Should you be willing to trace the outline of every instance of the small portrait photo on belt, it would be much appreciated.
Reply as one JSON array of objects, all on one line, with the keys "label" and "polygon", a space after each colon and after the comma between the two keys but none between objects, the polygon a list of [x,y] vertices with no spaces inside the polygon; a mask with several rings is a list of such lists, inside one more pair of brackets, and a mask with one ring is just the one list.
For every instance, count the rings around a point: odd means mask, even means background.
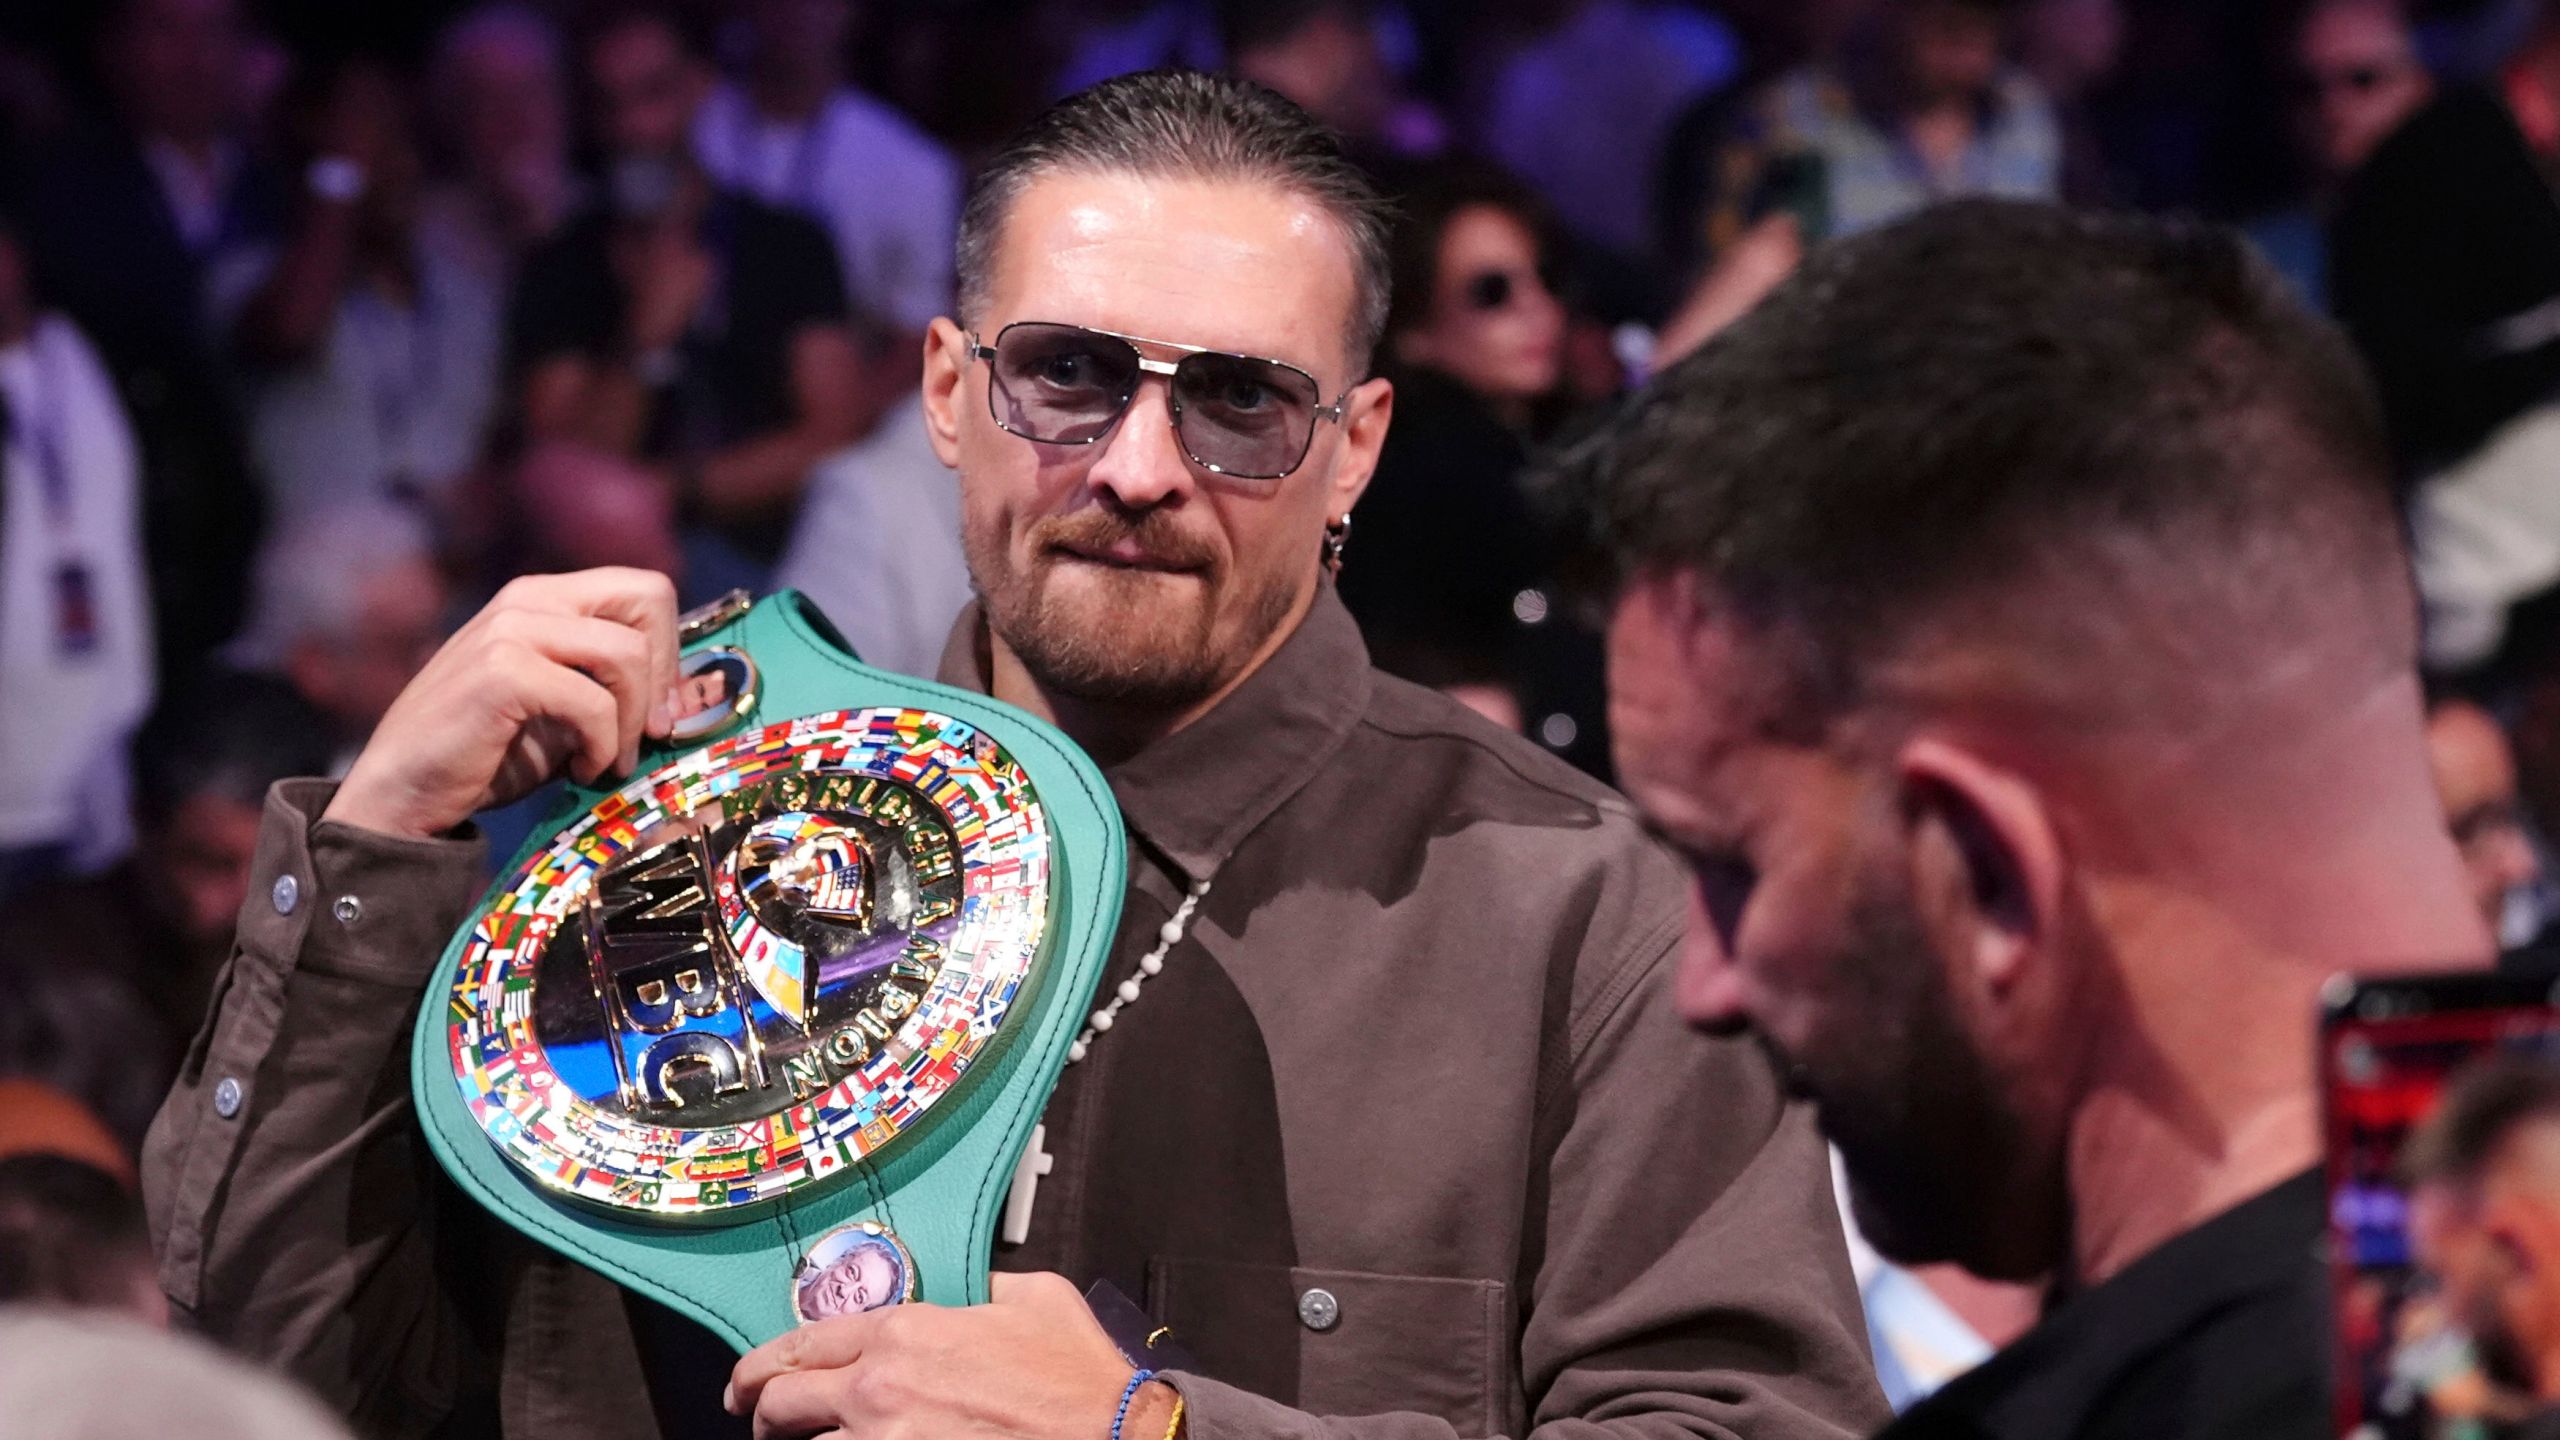
[{"label": "small portrait photo on belt", "polygon": [[681,745],[695,743],[723,731],[749,714],[755,706],[759,676],[752,660],[741,650],[720,645],[693,652],[683,658],[678,686],[677,716],[670,731],[670,742]]},{"label": "small portrait photo on belt", "polygon": [[878,1224],[862,1222],[832,1231],[813,1245],[796,1268],[793,1282],[795,1310],[804,1323],[882,1308],[912,1299],[917,1288],[913,1258],[896,1235]]}]

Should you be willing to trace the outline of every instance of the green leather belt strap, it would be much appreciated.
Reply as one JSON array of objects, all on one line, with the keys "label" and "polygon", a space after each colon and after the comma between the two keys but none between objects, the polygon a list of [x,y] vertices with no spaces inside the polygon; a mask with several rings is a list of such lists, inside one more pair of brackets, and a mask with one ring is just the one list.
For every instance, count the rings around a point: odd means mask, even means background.
[{"label": "green leather belt strap", "polygon": [[983,1302],[995,1227],[1017,1162],[1055,1084],[1116,930],[1125,882],[1125,836],[1097,767],[1051,726],[991,699],[861,665],[801,596],[788,592],[687,618],[687,676],[706,708],[624,786],[574,790],[513,860],[445,953],[414,1030],[412,1088],[431,1150],[466,1194],[536,1241],[699,1320],[742,1351],[815,1316],[916,1298],[943,1305]]}]

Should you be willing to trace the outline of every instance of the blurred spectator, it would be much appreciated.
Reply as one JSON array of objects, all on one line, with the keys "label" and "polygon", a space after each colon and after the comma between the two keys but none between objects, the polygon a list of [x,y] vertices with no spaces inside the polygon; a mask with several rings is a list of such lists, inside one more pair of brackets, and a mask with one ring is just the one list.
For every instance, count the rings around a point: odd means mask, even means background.
[{"label": "blurred spectator", "polygon": [[[522,524],[516,573],[544,573],[616,565],[655,570],[683,579],[687,568],[677,533],[673,498],[661,477],[623,457],[571,442],[555,442],[535,447],[517,464],[511,485],[516,515]],[[696,587],[685,586],[689,603]],[[723,593],[725,586],[699,598]]]},{"label": "blurred spectator", "polygon": [[135,438],[108,374],[71,321],[34,303],[22,246],[0,223],[0,780],[0,900],[27,876],[54,868],[90,873],[122,857],[132,835],[122,822],[130,779],[123,746],[150,704],[153,685],[153,634],[143,552]]},{"label": "blurred spectator", "polygon": [[800,589],[823,610],[867,663],[901,673],[932,677],[955,618],[972,596],[971,581],[960,542],[961,514],[957,483],[929,445],[920,398],[910,394],[862,443],[821,463],[813,476],[799,519],[774,579],[775,586]]},{"label": "blurred spectator", "polygon": [[442,640],[449,594],[426,527],[410,509],[388,500],[345,502],[292,517],[260,556],[252,621],[234,652],[242,664],[283,677],[325,721],[341,758],[352,759],[392,701]]},{"label": "blurred spectator", "polygon": [[117,1184],[129,1188],[139,1183],[132,1145],[117,1138],[98,1114],[71,1094],[40,1081],[18,1075],[16,1065],[0,1059],[0,1096],[0,1160],[32,1155],[63,1157],[97,1170]]},{"label": "blurred spectator", "polygon": [[1397,198],[1401,214],[1391,241],[1393,287],[1380,367],[1396,381],[1396,413],[1372,480],[1354,513],[1355,543],[1338,581],[1343,599],[1360,621],[1375,663],[1391,673],[1460,693],[1507,728],[1525,730],[1517,686],[1515,597],[1538,583],[1543,558],[1537,527],[1516,479],[1559,378],[1566,310],[1551,286],[1552,224],[1547,206],[1518,181],[1487,166],[1452,160],[1425,171]]},{"label": "blurred spectator", "polygon": [[429,138],[442,141],[442,178],[427,190],[418,227],[421,246],[447,263],[465,266],[504,294],[523,255],[558,229],[582,200],[582,190],[569,166],[569,123],[566,76],[558,34],[541,14],[520,4],[496,3],[469,11],[449,25],[436,40],[428,76]]},{"label": "blurred spectator", "polygon": [[1754,227],[1782,212],[1793,219],[1796,239],[1806,244],[1887,224],[1934,202],[1969,195],[2052,200],[2061,193],[2062,142],[2051,103],[2031,77],[2004,64],[2006,7],[1996,0],[1883,0],[1851,31],[1839,58],[1784,75],[1738,107],[1706,107],[1683,123],[1666,164],[1664,208],[1675,256],[1714,259]]},{"label": "blurred spectator", "polygon": [[1431,108],[1403,92],[1402,83],[1383,51],[1373,6],[1363,0],[1226,0],[1220,11],[1222,42],[1231,72],[1287,96],[1339,135],[1352,155],[1374,169],[1382,158],[1435,155],[1447,144],[1446,126]]},{"label": "blurred spectator", "polygon": [[174,1073],[179,1051],[202,1017],[244,899],[265,791],[277,779],[324,773],[332,753],[321,722],[280,680],[225,672],[204,678],[162,703],[135,742],[134,823],[141,839],[135,856],[97,877],[45,886],[0,909],[0,1012],[0,1069],[43,1078],[94,1107],[129,1143],[137,1142]]},{"label": "blurred spectator", "polygon": [[1049,87],[1052,98],[1069,95],[1115,75],[1169,65],[1212,71],[1222,64],[1216,18],[1206,0],[1090,0],[1083,5],[1057,12],[1064,34],[1063,56]]},{"label": "blurred spectator", "polygon": [[2499,1390],[2525,1399],[2538,1417],[2507,1432],[2516,1440],[2545,1440],[2560,1435],[2560,1072],[2545,1058],[2510,1054],[2476,1061],[2453,1078],[2438,1108],[2410,1138],[2401,1160],[2412,1193],[2413,1231],[2420,1268],[2437,1282],[2455,1325],[2469,1337],[2486,1379]]},{"label": "blurred spectator", "polygon": [[2313,0],[2293,30],[2290,58],[2294,139],[2308,171],[2307,193],[2296,204],[2253,218],[2244,229],[2308,299],[2325,306],[2328,297],[2326,224],[2343,186],[2379,143],[2433,95],[2434,81],[2419,61],[2415,37],[2398,0]]},{"label": "blurred spectator", "polygon": [[838,265],[824,231],[807,220],[714,185],[693,160],[690,133],[712,78],[681,25],[662,12],[634,9],[614,15],[589,33],[582,52],[607,174],[605,204],[577,219],[529,259],[514,297],[511,330],[529,439],[576,441],[652,463],[672,488],[680,514],[698,521],[750,567],[768,572],[787,537],[789,522],[811,466],[853,439],[858,427],[858,367]]},{"label": "blurred spectator", "polygon": [[1739,76],[1743,59],[1731,30],[1702,10],[1658,0],[1557,0],[1540,5],[1547,23],[1493,67],[1479,133],[1486,151],[1549,198],[1574,236],[1620,257],[1646,256],[1654,235],[1652,209],[1657,162],[1675,122],[1701,96],[1720,89]]},{"label": "blurred spectator", "polygon": [[101,14],[97,59],[112,111],[29,156],[22,221],[41,289],[95,342],[121,392],[142,448],[144,521],[162,675],[180,675],[237,627],[259,516],[239,425],[205,326],[205,266],[227,248],[272,236],[282,209],[284,187],[239,134],[240,85],[248,66],[236,0],[118,0]]},{"label": "blurred spectator", "polygon": [[0,1409],[0,1440],[157,1440],[176,1432],[198,1440],[347,1440],[347,1430],[306,1395],[193,1337],[167,1333],[113,1317],[33,1307],[0,1309],[0,1394],[10,1398]]},{"label": "blurred spectator", "polygon": [[1715,259],[1658,331],[1648,368],[1658,372],[1697,348],[1751,309],[1801,264],[1804,251],[1802,222],[1796,212],[1780,209],[1759,216],[1716,252]]},{"label": "blurred spectator", "polygon": [[[0,1099],[25,1099],[19,1091],[31,1084],[57,1100],[0,1123],[0,1154],[11,1147],[56,1150],[103,1162],[90,1142],[100,1126],[113,1133],[106,1147],[116,1159],[111,1168],[125,1174],[176,1072],[177,1057],[195,1022],[191,1015],[180,1029],[168,1022],[158,996],[146,995],[136,978],[91,961],[89,948],[78,935],[37,935],[36,921],[87,920],[86,906],[57,904],[59,897],[90,894],[99,881],[44,886],[0,912],[0,935],[12,943],[0,953],[0,982],[8,986],[9,1003],[0,1009],[0,1078]],[[200,1005],[210,989],[196,993]]]},{"label": "blurred spectator", "polygon": [[1396,415],[1371,482],[1353,513],[1354,535],[1337,583],[1380,669],[1451,693],[1500,725],[1533,736],[1587,768],[1605,765],[1606,740],[1599,720],[1596,651],[1547,597],[1548,542],[1518,479],[1530,446],[1555,428],[1567,311],[1551,277],[1559,239],[1550,207],[1520,181],[1483,162],[1448,160],[1418,170],[1396,198],[1400,213],[1390,248],[1394,282],[1380,368],[1396,382]]},{"label": "blurred spectator", "polygon": [[[2331,301],[2373,369],[2411,500],[2414,556],[2428,618],[2428,660],[2438,670],[2455,671],[2487,658],[2498,645],[2510,604],[2560,579],[2560,407],[2560,202],[2520,120],[2553,102],[2537,75],[2560,73],[2560,12],[2552,13],[2516,65],[2510,97],[2468,86],[2447,86],[2381,139],[2347,183],[2329,231]],[[2350,148],[2364,132],[2350,125],[2339,134]]]},{"label": "blurred spectator", "polygon": [[500,384],[503,296],[498,278],[420,239],[419,212],[423,171],[410,99],[401,83],[379,64],[359,61],[312,72],[286,105],[291,148],[313,180],[288,234],[277,244],[240,247],[215,267],[210,283],[213,307],[240,360],[253,452],[268,499],[269,527],[278,533],[333,505],[389,498],[423,502],[440,509],[478,456]]},{"label": "blurred spectator", "polygon": [[744,10],[751,49],[744,84],[723,84],[706,101],[692,129],[696,151],[711,180],[774,206],[801,211],[826,225],[834,242],[852,312],[866,327],[874,362],[868,415],[876,415],[919,382],[923,331],[952,303],[952,259],[962,177],[941,147],[889,106],[846,84],[844,73],[852,0],[749,0]]},{"label": "blurred spectator", "polygon": [[169,1305],[160,1288],[141,1203],[132,1190],[129,1165],[123,1178],[92,1163],[41,1147],[34,1151],[0,1155],[0,1304],[42,1304],[119,1312],[154,1327],[167,1326]]},{"label": "blurred spectator", "polygon": [[2318,0],[2306,12],[2296,33],[2293,58],[2303,97],[2303,115],[2314,158],[2324,174],[2342,179],[2356,172],[2380,143],[2434,95],[2434,81],[2420,62],[2414,35],[2398,0]]},{"label": "blurred spectator", "polygon": [[2090,105],[2090,94],[2117,68],[2125,36],[2126,20],[2120,0],[2034,0],[2023,7],[2017,26],[2016,52],[2021,70],[2037,83],[2054,109],[2061,147],[2059,194],[2067,203],[2101,207],[2121,200],[2124,186],[2113,176]]},{"label": "blurred spectator", "polygon": [[2461,852],[2475,899],[2492,931],[2510,948],[2534,939],[2535,926],[2531,891],[2540,877],[2540,862],[2524,821],[2515,760],[2505,732],[2484,708],[2459,696],[2441,696],[2430,703],[2426,734],[2431,768],[2451,832]]}]

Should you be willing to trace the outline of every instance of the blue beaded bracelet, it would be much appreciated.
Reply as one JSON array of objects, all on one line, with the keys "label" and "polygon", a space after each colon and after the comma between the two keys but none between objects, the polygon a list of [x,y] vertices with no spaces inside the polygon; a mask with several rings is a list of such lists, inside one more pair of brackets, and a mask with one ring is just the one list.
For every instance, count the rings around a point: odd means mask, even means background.
[{"label": "blue beaded bracelet", "polygon": [[1133,1373],[1123,1392],[1111,1427],[1110,1440],[1123,1440],[1123,1428],[1131,1405],[1140,1387],[1154,1377],[1155,1372],[1148,1369],[1139,1369]]}]

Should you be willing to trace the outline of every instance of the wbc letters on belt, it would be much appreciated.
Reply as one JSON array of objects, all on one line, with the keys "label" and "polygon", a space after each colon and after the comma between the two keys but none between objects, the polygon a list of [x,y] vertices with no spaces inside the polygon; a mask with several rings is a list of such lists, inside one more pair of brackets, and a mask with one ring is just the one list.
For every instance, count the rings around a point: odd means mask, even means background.
[{"label": "wbc letters on belt", "polygon": [[993,740],[967,723],[918,708],[831,711],[741,733],[670,761],[605,797],[523,862],[476,922],[454,976],[446,1028],[456,1081],[473,1117],[502,1155],[548,1191],[638,1218],[719,1217],[840,1176],[915,1126],[995,1044],[1039,957],[1049,901],[1049,827],[1027,777]]}]

